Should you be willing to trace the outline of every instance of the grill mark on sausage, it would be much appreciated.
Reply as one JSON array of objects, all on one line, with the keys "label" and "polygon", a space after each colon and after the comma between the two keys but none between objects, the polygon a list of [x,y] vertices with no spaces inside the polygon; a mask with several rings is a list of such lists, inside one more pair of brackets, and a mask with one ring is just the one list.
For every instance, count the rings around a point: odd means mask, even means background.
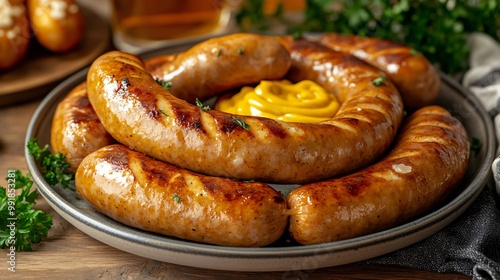
[{"label": "grill mark on sausage", "polygon": [[[140,86],[134,86],[126,76],[120,80],[120,82],[116,93],[120,93],[124,95],[129,95],[136,99],[139,103],[145,110],[145,115],[152,119],[157,120],[161,119],[161,114],[160,110],[156,107],[157,99],[153,94],[148,94],[147,90]],[[122,64],[122,68],[134,68],[129,64]]]},{"label": "grill mark on sausage", "polygon": [[127,154],[125,151],[117,149],[115,152],[108,151],[104,154],[103,159],[107,162],[109,162],[113,169],[116,170],[124,170],[128,168],[129,162]]},{"label": "grill mark on sausage", "polygon": [[285,198],[282,196],[274,196],[273,198],[274,202],[280,204],[285,203]]},{"label": "grill mark on sausage", "polygon": [[[264,190],[265,184],[262,185],[262,190],[258,187],[255,186],[251,187],[244,186],[248,183],[241,182],[235,181],[223,182],[221,181],[226,179],[215,180],[210,177],[200,177],[200,180],[204,186],[205,191],[215,197],[220,194],[224,194],[224,199],[229,202],[241,200],[252,199],[261,199],[266,198],[268,192]],[[279,195],[272,196],[272,201],[278,204],[282,204],[286,203],[284,197]],[[233,191],[227,191],[227,189],[231,189]]]},{"label": "grill mark on sausage", "polygon": [[342,122],[349,126],[354,128],[359,126],[360,120],[355,118],[347,117],[349,118],[344,118],[340,119]]},{"label": "grill mark on sausage", "polygon": [[201,114],[199,108],[193,109],[194,107],[190,106],[186,106],[186,105],[176,101],[172,100],[171,103],[172,107],[172,111],[174,114],[176,121],[182,126],[186,128],[193,129],[197,131],[205,134],[206,132],[201,121]]},{"label": "grill mark on sausage", "polygon": [[220,112],[216,111],[211,111],[210,113],[212,116],[216,125],[218,131],[227,134],[233,133],[231,132],[236,131],[245,131],[245,129],[239,125],[234,121],[234,116],[228,114],[224,114]]},{"label": "grill mark on sausage", "polygon": [[76,98],[74,102],[73,113],[72,121],[76,124],[93,122],[95,123],[100,122],[97,116],[94,112],[93,108],[90,103],[87,97],[85,96],[80,96]]},{"label": "grill mark on sausage", "polygon": [[162,114],[156,105],[157,101],[157,99],[154,95],[148,94],[146,94],[146,90],[140,87],[133,87],[129,92],[135,95],[143,108],[145,109],[145,114],[150,118],[155,120],[159,120],[160,119]]},{"label": "grill mark on sausage", "polygon": [[168,169],[164,167],[163,169],[158,166],[155,161],[148,161],[148,164],[146,164],[147,158],[142,156],[138,156],[137,159],[139,160],[141,167],[144,171],[143,173],[146,177],[146,180],[151,181],[155,179],[163,181],[168,180],[170,176],[167,176],[168,172],[167,173]]},{"label": "grill mark on sausage", "polygon": [[275,121],[267,119],[264,119],[260,120],[263,126],[265,126],[269,132],[273,135],[278,137],[282,139],[286,138],[287,134],[286,130],[285,130]]},{"label": "grill mark on sausage", "polygon": [[219,193],[223,194],[226,201],[231,202],[242,198],[242,190],[239,188],[234,188],[234,191],[230,192],[224,191],[225,187],[224,189],[225,184],[221,184],[216,182],[219,180],[205,180],[204,178],[200,178],[203,184],[206,191],[216,197]]},{"label": "grill mark on sausage", "polygon": [[354,177],[344,180],[345,187],[348,192],[350,196],[354,197],[359,195],[365,189],[372,183],[364,177]]}]

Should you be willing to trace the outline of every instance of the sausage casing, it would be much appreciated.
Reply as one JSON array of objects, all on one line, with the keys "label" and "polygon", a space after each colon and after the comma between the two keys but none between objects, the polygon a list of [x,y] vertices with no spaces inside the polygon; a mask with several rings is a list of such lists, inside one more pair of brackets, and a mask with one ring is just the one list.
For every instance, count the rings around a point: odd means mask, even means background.
[{"label": "sausage casing", "polygon": [[260,183],[243,182],[220,178],[200,175],[150,158],[140,153],[131,150],[122,145],[117,144],[104,147],[86,157],[76,171],[75,182],[77,193],[92,204],[95,209],[124,224],[149,231],[199,242],[228,246],[256,247],[270,244],[279,238],[286,229],[288,217],[286,213],[287,209],[284,197],[270,186]]},{"label": "sausage casing", "polygon": [[51,131],[51,148],[54,153],[61,153],[65,155],[66,161],[70,164],[69,171],[75,171],[78,166],[84,157],[102,147],[116,142],[107,131],[103,127],[88,99],[87,95],[86,82],[82,82],[68,93],[68,95],[60,102],[56,108],[52,122]]},{"label": "sausage casing", "polygon": [[290,64],[289,55],[279,42],[269,37],[256,34],[239,34],[225,35],[223,39],[217,38],[207,40],[174,57],[173,61],[164,64],[160,67],[151,67],[146,69],[156,78],[172,83],[171,91],[174,95],[189,102],[194,102],[196,98],[203,100],[218,93],[246,85],[257,83],[265,79],[273,80],[282,78],[286,73]]},{"label": "sausage casing", "polygon": [[434,66],[419,52],[407,46],[390,41],[376,38],[370,38],[352,35],[345,35],[333,33],[327,33],[321,36],[308,38],[336,50],[351,54],[361,59],[382,70],[394,83],[400,92],[402,96],[405,107],[408,111],[413,111],[419,108],[432,104],[436,99],[438,95],[440,86],[440,77],[438,72]]},{"label": "sausage casing", "polygon": [[329,242],[356,237],[393,227],[425,213],[435,207],[459,184],[467,169],[469,154],[469,143],[467,134],[461,123],[450,115],[444,108],[430,105],[419,110],[409,117],[393,149],[386,158],[358,172],[339,178],[301,186],[288,194],[287,199],[290,210],[290,232],[297,241],[303,244],[315,244]]}]

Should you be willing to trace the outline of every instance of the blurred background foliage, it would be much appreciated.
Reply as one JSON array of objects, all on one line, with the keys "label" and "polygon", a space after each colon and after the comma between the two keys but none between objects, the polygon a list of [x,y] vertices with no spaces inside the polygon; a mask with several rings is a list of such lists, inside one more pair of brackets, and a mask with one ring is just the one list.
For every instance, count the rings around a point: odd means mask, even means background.
[{"label": "blurred background foliage", "polygon": [[248,29],[258,32],[269,32],[275,25],[279,24],[286,27],[283,32],[289,34],[299,34],[303,32],[334,32],[382,38],[406,44],[421,52],[442,71],[451,75],[463,73],[468,67],[468,47],[466,39],[467,34],[473,32],[484,32],[500,42],[500,0],[494,0],[320,0],[304,0],[304,4],[299,21],[293,21],[287,18],[283,4],[278,3],[274,9],[270,11],[266,4],[266,0],[246,0],[236,16],[237,22],[243,30]]}]

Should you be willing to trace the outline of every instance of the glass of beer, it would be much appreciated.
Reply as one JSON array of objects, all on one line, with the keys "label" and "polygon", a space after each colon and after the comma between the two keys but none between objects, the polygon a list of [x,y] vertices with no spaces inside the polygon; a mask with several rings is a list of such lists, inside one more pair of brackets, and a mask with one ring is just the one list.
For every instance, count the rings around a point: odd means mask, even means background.
[{"label": "glass of beer", "polygon": [[239,5],[237,0],[112,0],[113,20],[113,36],[115,45],[122,50],[134,52],[161,45],[173,44],[210,35],[221,33],[228,28],[230,20],[231,6]]}]

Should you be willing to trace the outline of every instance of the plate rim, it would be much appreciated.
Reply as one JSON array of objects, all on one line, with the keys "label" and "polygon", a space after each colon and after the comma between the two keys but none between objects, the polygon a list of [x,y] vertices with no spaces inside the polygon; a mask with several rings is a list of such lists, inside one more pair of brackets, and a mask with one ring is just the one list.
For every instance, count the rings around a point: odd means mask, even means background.
[{"label": "plate rim", "polygon": [[[52,208],[70,223],[95,239],[126,252],[145,257],[175,264],[230,271],[287,271],[304,269],[299,263],[315,258],[321,260],[321,256],[329,256],[348,251],[355,250],[358,254],[363,253],[364,257],[358,257],[353,261],[360,261],[382,255],[381,253],[371,254],[366,250],[384,245],[391,248],[382,253],[387,253],[404,248],[422,239],[421,237],[413,238],[416,234],[424,232],[426,238],[440,230],[460,216],[475,200],[488,182],[488,176],[475,176],[462,191],[451,200],[434,211],[412,221],[383,231],[351,239],[321,244],[301,246],[252,248],[226,247],[174,239],[153,234],[122,225],[127,230],[119,231],[111,225],[96,220],[88,221],[85,213],[69,202],[47,184],[39,170],[36,163],[25,146],[25,157],[28,168],[42,195]],[[440,73],[441,79],[464,98],[474,109],[483,122],[487,138],[486,156],[476,174],[490,174],[493,160],[496,140],[491,119],[482,106],[478,98],[468,91],[447,75]],[[50,105],[62,96],[65,88],[73,86],[85,80],[88,67],[77,72],[55,87],[42,101],[33,115],[28,127],[25,143],[36,135],[38,125],[43,121],[40,117],[51,111]],[[317,262],[316,268],[341,265],[354,262],[347,258],[342,260],[325,260]],[[278,265],[269,260],[279,260],[288,264]],[[160,50],[146,51],[145,56],[157,53]],[[160,257],[155,254],[166,252],[173,255]],[[224,258],[214,266],[214,260]],[[394,247],[394,240],[402,241]],[[136,252],[147,248],[150,252]],[[249,265],[238,265],[242,261]],[[145,236],[150,239],[141,240]],[[123,242],[117,245],[117,241]]]}]

